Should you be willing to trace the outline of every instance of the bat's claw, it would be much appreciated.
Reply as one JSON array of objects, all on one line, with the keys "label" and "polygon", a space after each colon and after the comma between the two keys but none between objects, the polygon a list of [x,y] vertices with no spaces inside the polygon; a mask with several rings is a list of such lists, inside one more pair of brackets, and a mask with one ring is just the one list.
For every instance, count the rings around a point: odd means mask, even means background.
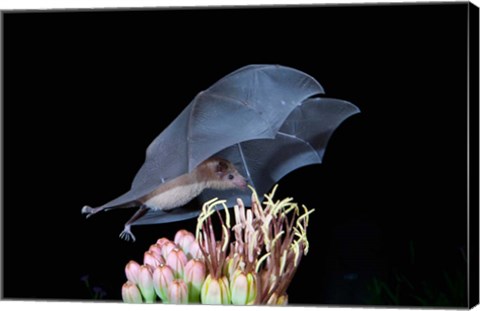
[{"label": "bat's claw", "polygon": [[93,208],[87,205],[83,207],[81,211],[82,214],[87,214],[86,217],[87,218],[95,214],[101,210],[100,208]]},{"label": "bat's claw", "polygon": [[87,205],[83,207],[81,211],[82,214],[87,214],[86,218],[88,218],[95,213],[94,208],[91,207]]},{"label": "bat's claw", "polygon": [[120,234],[119,236],[120,238],[125,240],[128,241],[132,240],[132,242],[135,242],[136,240],[135,236],[133,234],[130,229],[130,227],[128,224]]}]

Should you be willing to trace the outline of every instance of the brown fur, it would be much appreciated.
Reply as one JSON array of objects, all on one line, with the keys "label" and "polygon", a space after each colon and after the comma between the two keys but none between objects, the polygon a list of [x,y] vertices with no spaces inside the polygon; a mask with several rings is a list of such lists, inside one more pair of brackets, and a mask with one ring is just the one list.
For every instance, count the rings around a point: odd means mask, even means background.
[{"label": "brown fur", "polygon": [[184,174],[168,182],[161,185],[155,190],[138,200],[143,203],[156,196],[162,193],[180,186],[184,186],[194,184],[201,184],[202,189],[208,188],[219,189],[219,190],[233,188],[232,185],[222,180],[222,177],[231,173],[237,172],[234,166],[228,161],[217,157],[213,157],[204,161],[190,173]]}]

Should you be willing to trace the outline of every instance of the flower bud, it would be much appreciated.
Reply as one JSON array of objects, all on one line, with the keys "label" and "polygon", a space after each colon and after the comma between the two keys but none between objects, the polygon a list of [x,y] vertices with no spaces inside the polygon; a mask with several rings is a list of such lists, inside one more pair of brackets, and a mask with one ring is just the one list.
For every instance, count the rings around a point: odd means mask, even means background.
[{"label": "flower bud", "polygon": [[159,239],[158,239],[156,243],[158,245],[161,247],[163,247],[164,244],[168,242],[172,242],[171,241],[164,237],[163,237]]},{"label": "flower bud", "polygon": [[140,266],[136,261],[130,260],[127,264],[125,268],[125,272],[127,279],[131,282],[135,284],[138,284],[138,275],[140,270]]},{"label": "flower bud", "polygon": [[185,266],[187,262],[187,258],[185,254],[182,250],[178,248],[174,248],[168,255],[166,260],[166,264],[170,266],[173,270],[175,274],[175,277],[179,278],[183,278],[184,270],[184,266]]},{"label": "flower bud", "polygon": [[205,279],[206,273],[206,267],[203,261],[195,258],[188,261],[185,266],[184,273],[184,279],[186,283],[188,288],[189,298],[189,302],[193,302],[196,303],[200,302],[200,296],[202,285]]},{"label": "flower bud", "polygon": [[169,284],[168,291],[168,303],[177,304],[187,304],[188,302],[188,291],[187,286],[184,281],[180,279],[176,279],[176,280]]},{"label": "flower bud", "polygon": [[166,260],[171,251],[175,248],[176,248],[176,246],[173,242],[169,241],[166,241],[161,247],[162,251],[162,255],[164,258]]},{"label": "flower bud", "polygon": [[156,256],[156,258],[161,258],[163,259],[161,248],[162,247],[158,244],[154,244],[150,246],[149,251],[153,252]]},{"label": "flower bud", "polygon": [[227,277],[222,277],[218,279],[214,279],[209,273],[202,287],[201,292],[201,302],[204,304],[230,304],[230,294]]},{"label": "flower bud", "polygon": [[199,245],[197,241],[194,240],[190,245],[189,248],[188,252],[189,258],[203,258],[203,254],[202,253]]},{"label": "flower bud", "polygon": [[174,239],[174,243],[178,245],[186,254],[187,252],[188,254],[191,243],[196,240],[195,239],[194,235],[190,232],[186,230],[179,230],[176,234]]},{"label": "flower bud", "polygon": [[132,282],[131,281],[127,281],[122,287],[122,298],[124,302],[129,303],[142,303],[142,297],[140,292],[136,285]]},{"label": "flower bud", "polygon": [[167,297],[168,289],[169,284],[175,279],[174,274],[172,268],[165,264],[161,264],[154,269],[153,276],[153,283],[156,294],[160,297],[162,301],[166,302],[168,301]]},{"label": "flower bud", "polygon": [[153,271],[156,267],[157,266],[163,263],[164,263],[163,257],[162,256],[158,256],[152,251],[148,251],[144,253],[144,264],[147,265],[151,266],[151,268]]},{"label": "flower bud", "polygon": [[138,286],[142,295],[147,303],[153,303],[155,300],[155,291],[153,285],[153,279],[151,271],[149,266],[145,265],[140,266],[140,267],[138,279]]},{"label": "flower bud", "polygon": [[255,301],[257,292],[257,288],[256,275],[252,273],[245,273],[239,270],[234,272],[230,288],[231,290],[231,296],[232,304],[240,305],[244,305],[253,304]]},{"label": "flower bud", "polygon": [[243,269],[245,265],[242,260],[242,256],[234,252],[234,256],[226,260],[226,264],[223,271],[224,275],[228,277],[230,282],[232,282],[234,274],[238,269],[243,270]]}]

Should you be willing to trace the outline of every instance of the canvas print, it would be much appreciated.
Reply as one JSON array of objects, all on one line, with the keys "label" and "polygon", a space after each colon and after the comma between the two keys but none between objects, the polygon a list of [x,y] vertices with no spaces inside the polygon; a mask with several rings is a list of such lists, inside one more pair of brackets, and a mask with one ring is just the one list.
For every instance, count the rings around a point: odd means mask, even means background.
[{"label": "canvas print", "polygon": [[[321,306],[474,307],[478,302],[478,165],[478,137],[468,127],[478,123],[478,71],[478,67],[478,8],[469,2],[455,3],[384,5],[323,5],[291,6],[20,11],[3,11],[4,94],[3,299],[172,304]],[[27,280],[28,286],[18,284],[17,279]]]}]

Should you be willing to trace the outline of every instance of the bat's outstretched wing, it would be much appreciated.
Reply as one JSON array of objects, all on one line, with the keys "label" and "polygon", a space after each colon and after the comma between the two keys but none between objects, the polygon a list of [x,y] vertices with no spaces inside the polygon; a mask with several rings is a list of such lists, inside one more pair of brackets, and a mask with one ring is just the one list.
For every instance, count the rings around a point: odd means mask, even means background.
[{"label": "bat's outstretched wing", "polygon": [[133,181],[131,189],[126,193],[99,208],[107,208],[124,204],[135,200],[151,192],[163,183],[181,175],[192,171],[198,164],[225,149],[245,141],[260,139],[273,139],[287,118],[296,107],[309,97],[323,93],[323,89],[317,81],[305,73],[292,68],[276,65],[249,65],[227,75],[205,91],[199,93],[181,113],[149,146],[146,152],[146,159]]},{"label": "bat's outstretched wing", "polygon": [[[276,183],[284,176],[295,169],[308,165],[321,163],[328,142],[335,129],[346,119],[352,115],[358,113],[359,109],[353,104],[341,100],[325,98],[309,98],[294,109],[279,129],[274,139],[255,139],[235,144],[221,151],[217,155],[230,160],[249,181],[255,188],[260,198]],[[201,210],[182,207],[167,213],[160,211],[149,211],[146,216],[134,223],[134,225],[171,222],[197,217]],[[250,191],[232,190],[225,191],[211,190],[205,190],[200,196],[200,200],[204,202],[216,197],[227,200],[227,205],[231,207],[236,203],[236,198],[241,198],[248,206],[250,202]]]}]

